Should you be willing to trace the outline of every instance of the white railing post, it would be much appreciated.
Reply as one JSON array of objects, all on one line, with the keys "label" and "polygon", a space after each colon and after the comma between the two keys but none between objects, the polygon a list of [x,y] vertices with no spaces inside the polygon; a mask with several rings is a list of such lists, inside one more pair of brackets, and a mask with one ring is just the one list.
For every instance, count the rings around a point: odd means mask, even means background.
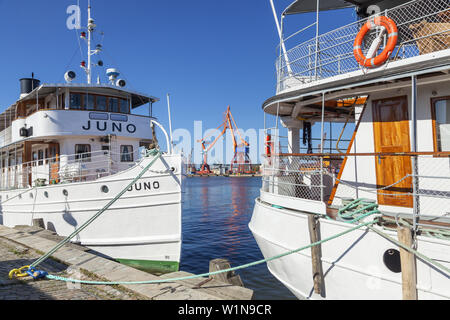
[{"label": "white railing post", "polygon": [[[415,249],[417,246],[416,239],[418,227],[418,223],[420,218],[420,205],[418,193],[419,186],[418,185],[418,159],[416,155],[411,156],[412,163],[413,185],[413,236],[414,238],[413,245]],[[412,98],[411,101],[411,105],[412,113],[411,111],[412,133],[412,152],[417,152],[417,78],[415,74],[411,78],[411,87],[412,91],[411,94]]]},{"label": "white railing post", "polygon": [[169,125],[170,141],[170,146],[168,146],[169,153],[172,154],[173,154],[174,145],[173,144],[173,140],[172,125],[171,114],[170,99],[170,95],[168,92],[167,96],[168,114]]},{"label": "white railing post", "polygon": [[319,49],[319,20],[320,4],[320,0],[317,0],[316,15],[316,43],[315,62],[315,80],[319,79],[318,78],[317,68],[318,68]]},{"label": "white railing post", "polygon": [[[324,122],[325,102],[325,92],[323,92],[322,95],[322,105],[321,124],[321,142],[320,153],[323,153],[324,145]],[[324,172],[323,163],[323,158],[321,155],[320,160],[320,173],[321,171],[320,177],[320,181],[321,187],[320,185],[321,195],[321,201],[325,200],[324,199],[324,187],[323,170]]]}]

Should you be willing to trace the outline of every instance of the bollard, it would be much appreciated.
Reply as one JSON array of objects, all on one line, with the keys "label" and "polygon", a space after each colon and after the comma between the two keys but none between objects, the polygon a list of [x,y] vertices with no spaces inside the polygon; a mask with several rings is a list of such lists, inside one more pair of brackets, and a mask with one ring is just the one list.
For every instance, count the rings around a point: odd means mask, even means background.
[{"label": "bollard", "polygon": [[[219,281],[230,284],[238,286],[244,287],[243,283],[239,275],[237,275],[234,271],[231,271],[222,273],[219,274],[211,275],[210,278],[219,280]],[[226,259],[214,259],[210,261],[209,272],[213,272],[227,269],[231,268],[231,266],[230,262]]]},{"label": "bollard", "polygon": [[33,219],[32,222],[33,227],[37,227],[42,229],[46,229],[45,228],[44,220],[41,218],[37,218],[39,219]]}]

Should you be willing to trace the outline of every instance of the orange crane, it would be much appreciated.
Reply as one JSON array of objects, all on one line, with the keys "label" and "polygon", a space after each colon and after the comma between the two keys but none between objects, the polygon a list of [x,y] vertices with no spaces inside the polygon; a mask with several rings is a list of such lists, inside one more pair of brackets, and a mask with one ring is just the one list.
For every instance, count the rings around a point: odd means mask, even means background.
[{"label": "orange crane", "polygon": [[[202,144],[203,162],[201,169],[196,173],[201,174],[210,174],[211,172],[210,168],[207,162],[207,154],[221,137],[225,134],[227,129],[230,129],[232,140],[233,138],[234,155],[233,159],[231,163],[231,173],[251,173],[250,169],[251,163],[248,154],[249,147],[249,143],[243,139],[239,131],[234,118],[231,113],[230,106],[228,106],[227,110],[224,115],[224,122],[216,129],[222,128],[221,133],[217,136],[215,140],[211,142],[206,141],[211,135],[207,136],[202,139],[197,141]],[[238,145],[235,135],[234,130],[238,133],[241,142],[242,143]]]}]

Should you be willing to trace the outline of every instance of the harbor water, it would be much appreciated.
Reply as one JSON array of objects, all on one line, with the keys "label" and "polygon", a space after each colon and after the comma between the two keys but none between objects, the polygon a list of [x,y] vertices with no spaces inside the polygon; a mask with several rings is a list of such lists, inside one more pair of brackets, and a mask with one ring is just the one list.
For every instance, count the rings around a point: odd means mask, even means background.
[{"label": "harbor water", "polygon": [[[180,270],[198,274],[208,272],[209,261],[216,258],[227,258],[233,267],[263,259],[262,255],[248,227],[252,214],[255,200],[259,195],[259,190],[261,186],[261,177],[194,177],[184,179],[183,210],[183,243]],[[247,288],[254,290],[254,300],[292,300],[296,297],[270,274],[265,263],[237,271]]]}]

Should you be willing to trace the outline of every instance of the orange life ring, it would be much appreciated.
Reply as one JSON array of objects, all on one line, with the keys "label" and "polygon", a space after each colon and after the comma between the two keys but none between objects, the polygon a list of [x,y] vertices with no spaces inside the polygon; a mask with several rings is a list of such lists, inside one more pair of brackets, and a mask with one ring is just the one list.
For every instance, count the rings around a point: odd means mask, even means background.
[{"label": "orange life ring", "polygon": [[271,135],[269,134],[267,135],[266,136],[266,156],[269,157],[270,157],[272,152],[272,148]]},{"label": "orange life ring", "polygon": [[[356,59],[359,64],[365,67],[371,68],[379,66],[385,63],[392,53],[396,46],[398,39],[398,30],[395,22],[391,19],[385,16],[380,16],[368,20],[366,24],[360,30],[355,39],[353,51],[354,55]],[[366,58],[362,51],[362,43],[365,36],[368,32],[377,26],[382,26],[386,28],[388,35],[388,40],[386,45],[383,51],[377,56],[373,58]]]}]

